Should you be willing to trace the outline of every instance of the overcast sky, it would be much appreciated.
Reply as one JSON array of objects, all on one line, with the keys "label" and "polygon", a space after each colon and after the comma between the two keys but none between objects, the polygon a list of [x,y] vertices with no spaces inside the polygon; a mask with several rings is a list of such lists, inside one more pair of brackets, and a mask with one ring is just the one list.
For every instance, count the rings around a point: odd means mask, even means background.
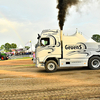
[{"label": "overcast sky", "polygon": [[[34,46],[37,42],[37,35],[39,32],[40,34],[42,30],[47,29],[59,29],[59,27],[57,17],[58,13],[58,9],[56,9],[57,4],[57,0],[0,0],[0,46],[3,44],[7,43],[7,42],[11,44],[11,43],[15,43],[19,46],[20,45],[25,46],[25,45],[30,39],[32,42]],[[77,7],[73,6],[71,7],[73,8],[69,9],[70,16],[66,16],[66,21],[64,26],[64,30],[63,30],[65,35],[71,35],[75,33],[77,27],[80,33],[81,31],[83,35],[86,39],[89,39],[94,34],[100,34],[100,0],[82,0],[85,1],[91,1],[83,4],[81,4]]]}]

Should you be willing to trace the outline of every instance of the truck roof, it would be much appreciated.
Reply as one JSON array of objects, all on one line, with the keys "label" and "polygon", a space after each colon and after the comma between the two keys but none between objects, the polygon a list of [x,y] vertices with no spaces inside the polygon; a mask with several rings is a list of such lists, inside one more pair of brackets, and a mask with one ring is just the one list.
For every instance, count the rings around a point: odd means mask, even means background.
[{"label": "truck roof", "polygon": [[47,30],[43,30],[42,33],[50,32],[54,32],[58,33],[59,30],[57,29],[52,30],[48,29]]}]

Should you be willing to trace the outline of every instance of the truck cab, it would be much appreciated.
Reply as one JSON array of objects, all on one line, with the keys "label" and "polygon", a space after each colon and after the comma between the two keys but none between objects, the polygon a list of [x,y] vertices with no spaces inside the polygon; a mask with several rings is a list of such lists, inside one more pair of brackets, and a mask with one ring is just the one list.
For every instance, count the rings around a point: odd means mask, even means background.
[{"label": "truck cab", "polygon": [[[63,42],[62,47],[64,48],[61,48],[60,33],[60,31],[58,30],[43,30],[40,36],[38,33],[38,41],[36,45],[35,51],[36,63],[36,67],[44,67],[48,72],[52,72],[56,71],[58,67],[76,67],[85,66],[89,66],[89,68],[94,69],[99,69],[100,67],[100,52],[99,47],[100,49],[100,44],[96,43],[89,43],[85,41],[87,41],[83,36],[82,34],[78,33],[78,31],[76,31],[76,33],[70,36],[67,36],[63,35]],[[62,55],[64,56],[61,56]]]},{"label": "truck cab", "polygon": [[42,36],[38,35],[38,42],[35,49],[36,59],[36,66],[39,67],[44,67],[47,61],[52,60],[56,61],[57,62],[60,57],[61,59],[61,47],[60,43],[59,30],[46,30],[42,31],[41,35]]}]

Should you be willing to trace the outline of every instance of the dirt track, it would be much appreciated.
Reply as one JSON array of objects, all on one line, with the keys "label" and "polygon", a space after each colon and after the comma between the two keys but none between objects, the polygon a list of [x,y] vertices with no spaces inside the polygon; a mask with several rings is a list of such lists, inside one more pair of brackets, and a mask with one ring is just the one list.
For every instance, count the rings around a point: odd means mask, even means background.
[{"label": "dirt track", "polygon": [[20,100],[43,100],[69,100],[67,99],[74,100],[81,100],[100,100],[100,70],[90,70],[87,68],[68,68],[58,69],[58,71],[54,73],[49,73],[45,72],[45,69],[39,68],[35,68],[37,67],[33,66],[33,63],[31,59],[27,59],[25,60],[12,60],[0,61],[0,100],[15,100],[13,99]]}]

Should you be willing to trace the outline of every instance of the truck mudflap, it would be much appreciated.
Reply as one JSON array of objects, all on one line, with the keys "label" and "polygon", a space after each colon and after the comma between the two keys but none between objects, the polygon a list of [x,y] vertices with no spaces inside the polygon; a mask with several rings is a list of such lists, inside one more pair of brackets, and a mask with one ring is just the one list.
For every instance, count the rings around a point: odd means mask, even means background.
[{"label": "truck mudflap", "polygon": [[75,67],[84,66],[88,66],[88,59],[59,59],[59,66],[62,67]]}]

